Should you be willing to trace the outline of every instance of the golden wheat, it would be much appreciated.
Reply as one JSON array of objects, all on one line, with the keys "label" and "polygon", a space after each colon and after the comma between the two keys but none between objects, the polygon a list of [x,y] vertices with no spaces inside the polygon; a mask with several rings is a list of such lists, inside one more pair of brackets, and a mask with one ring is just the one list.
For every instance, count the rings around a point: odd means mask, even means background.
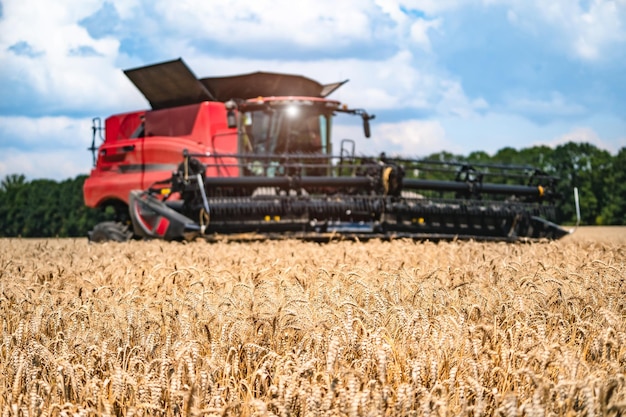
[{"label": "golden wheat", "polygon": [[0,316],[3,324],[0,351],[0,412],[5,416],[121,415],[260,416],[496,415],[509,416],[621,415],[626,413],[626,236],[600,240],[582,234],[582,238],[531,244],[390,241],[311,243],[293,241],[238,243],[168,243],[155,241],[92,245],[81,239],[34,240],[0,239]]}]

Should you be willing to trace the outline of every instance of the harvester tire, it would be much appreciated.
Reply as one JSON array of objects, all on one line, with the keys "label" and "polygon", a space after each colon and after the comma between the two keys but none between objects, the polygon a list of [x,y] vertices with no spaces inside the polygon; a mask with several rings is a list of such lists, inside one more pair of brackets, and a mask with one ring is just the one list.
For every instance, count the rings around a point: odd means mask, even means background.
[{"label": "harvester tire", "polygon": [[133,237],[133,233],[129,229],[128,225],[119,222],[109,221],[107,222],[102,222],[96,225],[93,230],[88,233],[88,238],[90,242],[105,242],[109,241],[120,242],[124,242],[129,240]]}]

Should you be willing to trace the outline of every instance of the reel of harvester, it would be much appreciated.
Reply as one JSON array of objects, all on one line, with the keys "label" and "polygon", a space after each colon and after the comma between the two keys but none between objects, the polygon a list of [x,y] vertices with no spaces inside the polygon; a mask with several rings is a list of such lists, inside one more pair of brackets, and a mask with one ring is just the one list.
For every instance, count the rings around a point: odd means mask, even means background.
[{"label": "reel of harvester", "polygon": [[[514,240],[525,239],[558,239],[570,232],[553,223],[558,196],[554,191],[557,179],[531,167],[470,164],[386,157],[364,158],[300,154],[263,156],[258,154],[192,155],[185,153],[183,162],[168,180],[155,184],[146,191],[132,191],[130,198],[130,212],[136,235],[170,240],[191,239],[200,236],[214,240],[227,234],[232,237],[291,238],[322,240],[338,237],[358,239],[380,238]],[[237,176],[210,176],[206,173],[220,171],[237,172]]]}]

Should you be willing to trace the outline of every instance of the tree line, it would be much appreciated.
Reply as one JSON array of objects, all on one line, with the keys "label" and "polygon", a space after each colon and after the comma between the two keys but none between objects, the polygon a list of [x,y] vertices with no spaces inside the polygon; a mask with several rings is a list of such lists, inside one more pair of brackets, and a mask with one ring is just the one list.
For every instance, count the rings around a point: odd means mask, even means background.
[{"label": "tree line", "polygon": [[[581,225],[626,225],[626,146],[614,155],[591,144],[570,142],[553,148],[546,146],[536,146],[519,150],[509,147],[503,148],[493,155],[478,151],[465,156],[442,152],[430,155],[424,159],[444,161],[456,161],[479,164],[531,165],[549,174],[560,178],[557,190],[564,196],[557,208],[557,224],[572,224],[577,220],[572,189],[578,187],[580,197]],[[47,179],[26,180],[25,175],[11,173],[0,182],[0,237],[77,237],[86,236],[88,231],[97,223],[106,219],[111,214],[85,207],[83,200],[82,188],[87,175],[82,175],[59,182]]]},{"label": "tree line", "polygon": [[104,220],[107,215],[99,210],[89,208],[85,206],[83,200],[82,187],[87,175],[82,175],[59,182],[47,179],[39,179],[27,181],[23,174],[9,174],[0,183],[0,237],[74,237],[87,236],[87,232],[97,223]]}]

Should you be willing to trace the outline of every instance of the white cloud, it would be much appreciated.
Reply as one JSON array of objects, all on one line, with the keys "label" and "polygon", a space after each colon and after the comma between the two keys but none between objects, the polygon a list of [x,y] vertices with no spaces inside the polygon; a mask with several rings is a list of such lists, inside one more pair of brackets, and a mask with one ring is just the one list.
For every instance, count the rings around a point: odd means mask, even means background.
[{"label": "white cloud", "polygon": [[472,100],[466,96],[460,83],[456,81],[442,80],[440,83],[441,98],[437,105],[437,109],[442,116],[451,115],[466,118],[476,115],[476,111],[484,110],[488,108],[488,103],[483,98],[479,98]]},{"label": "white cloud", "polygon": [[[115,61],[118,54],[119,40],[112,38],[93,39],[84,28],[77,24],[80,20],[94,13],[101,5],[101,1],[93,0],[82,2],[67,0],[42,4],[36,0],[4,3],[3,17],[0,27],[0,59],[3,63],[0,73],[4,81],[23,86],[22,90],[31,89],[37,97],[37,105],[42,106],[41,111],[79,111],[85,108],[103,109],[112,107],[125,100],[139,104],[139,100],[133,95],[133,88],[115,66]],[[17,45],[33,50],[33,54],[21,54]]]},{"label": "white cloud", "polygon": [[474,0],[396,0],[394,2],[407,9],[419,10],[428,15],[433,15],[451,11],[452,10],[460,9],[465,6],[475,4]]},{"label": "white cloud", "polygon": [[92,157],[86,149],[91,145],[91,132],[89,119],[74,119],[66,117],[47,117],[37,118],[0,116],[0,141],[2,152],[0,152],[0,178],[13,173],[26,175],[29,179],[40,178],[63,179],[75,176],[80,173],[88,173],[92,162]]},{"label": "white cloud", "polygon": [[75,177],[80,174],[88,174],[91,166],[91,158],[81,147],[74,150],[63,149],[61,150],[41,150],[33,149],[26,151],[14,148],[3,148],[3,152],[0,155],[0,179],[12,174],[24,174],[28,180],[44,178],[58,181]]},{"label": "white cloud", "polygon": [[[590,0],[585,2],[569,0],[482,0],[483,7],[501,6],[507,8],[507,17],[510,22],[520,28],[557,45],[565,45],[569,53],[585,60],[596,60],[601,59],[614,48],[624,47],[626,40],[626,0]],[[469,0],[389,0],[385,2],[411,9],[419,10],[431,16],[445,17],[448,13],[458,12],[465,8],[477,7],[478,2]]]},{"label": "white cloud", "polygon": [[[430,13],[435,10],[440,11],[444,9],[436,9],[428,2],[403,1],[391,0],[375,0],[375,2],[382,11],[393,20],[396,26],[395,33],[399,44],[406,48],[411,48],[415,46],[426,51],[430,51],[430,31],[439,29],[442,23],[442,19],[433,17],[425,18],[419,16],[427,11]],[[414,16],[410,16],[412,11],[418,13]],[[440,4],[443,2],[439,2],[435,4]]]},{"label": "white cloud", "polygon": [[[626,43],[626,0],[589,0],[586,7],[583,2],[567,0],[488,0],[487,4],[499,4],[509,8],[508,15],[509,21],[523,29],[545,37],[548,31],[555,31],[558,35],[556,41],[563,43],[572,55],[587,60],[595,60],[603,58],[612,48],[621,47]],[[547,41],[554,41],[548,37]]]},{"label": "white cloud", "polygon": [[380,8],[383,13],[391,18],[395,22],[399,24],[405,24],[408,19],[406,13],[401,10],[401,2],[397,0],[374,0],[375,4]]},{"label": "white cloud", "polygon": [[554,147],[565,144],[569,142],[582,143],[589,143],[601,149],[609,150],[612,148],[611,144],[604,141],[594,129],[587,127],[574,127],[569,131],[554,138],[546,143],[549,146]]},{"label": "white cloud", "polygon": [[430,39],[429,32],[434,29],[439,29],[442,23],[442,19],[428,20],[422,19],[418,19],[411,25],[410,34],[410,39],[416,44],[421,46],[425,50],[430,51],[431,49]]},{"label": "white cloud", "polygon": [[557,115],[562,116],[572,116],[584,114],[585,110],[583,106],[570,102],[559,92],[554,91],[549,94],[550,98],[546,100],[537,99],[525,97],[516,97],[510,96],[507,100],[507,107],[512,111],[523,114],[533,116]]},{"label": "white cloud", "polygon": [[[134,19],[144,12],[142,10],[142,0],[106,0],[114,6],[117,12],[121,19]],[[103,3],[101,0],[97,2],[101,4]]]},{"label": "white cloud", "polygon": [[542,145],[554,147],[569,141],[580,142],[589,142],[614,154],[622,147],[626,146],[626,122],[618,118],[612,117],[594,117],[582,118],[575,121],[563,120],[555,120],[542,124],[535,123],[530,119],[514,113],[506,113],[488,112],[483,115],[469,118],[447,117],[439,119],[441,124],[445,130],[449,142],[457,146],[460,154],[468,154],[473,151],[483,151],[492,154],[507,146],[519,149]]},{"label": "white cloud", "polygon": [[372,138],[359,144],[363,149],[363,153],[370,154],[377,154],[384,152],[389,156],[400,155],[402,156],[421,157],[444,150],[454,152],[460,150],[448,138],[445,130],[438,120],[409,120],[395,123],[381,123],[372,125]]},{"label": "white cloud", "polygon": [[34,118],[22,116],[0,116],[0,134],[3,138],[8,137],[14,138],[14,146],[22,148],[24,147],[28,148],[36,146],[40,146],[46,149],[57,148],[72,148],[78,145],[87,144],[87,138],[90,137],[91,127],[89,119],[75,119],[64,116]]},{"label": "white cloud", "polygon": [[[184,0],[173,2],[162,0],[150,3],[151,16],[141,16],[141,7],[148,7],[135,0],[129,6],[122,2],[114,2],[119,15],[136,24],[136,34],[158,44],[162,55],[173,57],[183,56],[198,76],[221,75],[262,70],[300,73],[327,83],[350,77],[350,85],[341,89],[337,96],[363,107],[386,109],[400,108],[443,109],[451,91],[440,91],[441,86],[453,83],[417,59],[411,51],[414,46],[423,51],[430,48],[429,33],[441,25],[440,19],[428,20],[407,14],[401,7],[418,7],[420,2],[377,2],[354,0],[338,2],[331,0],[294,2],[289,0],[248,2],[240,1],[221,3]],[[74,7],[75,0],[66,0],[49,6],[49,13],[43,13],[35,0],[26,0],[16,7],[14,2],[4,12],[5,18],[0,26],[0,59],[6,63],[0,71],[0,75],[35,90],[40,106],[53,112],[82,110],[88,108],[99,114],[145,107],[145,101],[117,67],[119,61],[129,61],[121,55],[119,39],[112,37],[94,39],[76,22],[95,13],[101,6],[101,0],[91,0]],[[386,59],[342,58],[311,61],[306,58],[273,60],[269,59],[218,55],[199,51],[190,45],[189,41],[213,40],[221,45],[241,44],[266,46],[284,42],[323,49],[356,44],[379,46],[374,38],[383,38],[398,45],[399,51]],[[42,54],[35,57],[17,56],[7,48],[17,42],[24,42]],[[96,55],[87,57],[73,56],[68,52],[88,48]],[[381,17],[381,10],[387,11],[390,22]],[[168,36],[157,35],[155,31],[170,34]],[[30,10],[40,10],[30,16]],[[136,62],[141,66],[151,62]],[[39,28],[32,32],[31,26]]]},{"label": "white cloud", "polygon": [[365,41],[377,35],[371,31],[371,19],[375,9],[372,3],[355,0],[349,0],[338,2],[331,0],[306,0],[295,2],[291,0],[259,0],[255,1],[205,2],[193,0],[179,0],[175,2],[167,0],[158,0],[151,3],[160,17],[160,24],[175,29],[180,36],[195,39],[200,38],[218,40],[222,44],[230,45],[239,44],[260,45],[264,43],[285,41],[307,47],[344,46],[356,40]]},{"label": "white cloud", "polygon": [[[137,33],[150,34],[158,27],[160,31],[176,36],[158,37],[158,45],[162,51],[170,51],[178,55],[183,50],[192,50],[200,45],[219,44],[220,48],[236,47],[240,50],[249,50],[251,54],[271,49],[272,45],[280,45],[285,53],[289,49],[296,55],[304,50],[328,52],[339,51],[344,55],[356,53],[355,48],[362,54],[370,48],[402,48],[430,50],[430,33],[440,27],[442,21],[435,16],[424,18],[421,14],[423,10],[434,12],[450,8],[455,3],[450,1],[446,7],[434,6],[442,2],[421,2],[386,0],[341,0],[305,0],[296,2],[291,0],[258,0],[253,2],[241,0],[225,2],[206,2],[195,0],[182,0],[174,2],[166,0],[157,0],[144,3],[144,8],[149,7],[151,11],[149,16],[131,15],[134,9],[125,7],[123,15],[136,26]],[[122,3],[115,3],[118,8]]]}]

